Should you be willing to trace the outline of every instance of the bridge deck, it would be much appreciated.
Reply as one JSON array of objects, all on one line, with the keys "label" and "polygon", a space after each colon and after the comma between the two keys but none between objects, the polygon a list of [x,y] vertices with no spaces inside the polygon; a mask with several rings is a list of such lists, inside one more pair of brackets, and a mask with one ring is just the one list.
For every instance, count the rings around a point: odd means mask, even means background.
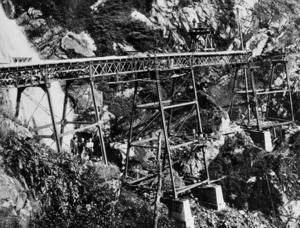
[{"label": "bridge deck", "polygon": [[66,80],[72,78],[76,78],[80,77],[84,78],[93,77],[101,77],[113,75],[128,74],[142,72],[153,71],[156,69],[163,71],[194,67],[207,66],[234,65],[247,63],[250,56],[250,52],[242,51],[224,51],[220,52],[207,52],[185,53],[149,54],[144,54],[125,56],[115,56],[91,58],[60,60],[47,60],[38,62],[18,63],[0,64],[0,89],[7,88],[26,87],[35,86],[58,80]]}]

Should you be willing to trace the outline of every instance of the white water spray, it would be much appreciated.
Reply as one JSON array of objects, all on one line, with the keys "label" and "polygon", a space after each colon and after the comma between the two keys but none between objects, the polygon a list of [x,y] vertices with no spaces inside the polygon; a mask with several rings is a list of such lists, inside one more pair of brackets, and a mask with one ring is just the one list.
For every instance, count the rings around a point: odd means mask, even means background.
[{"label": "white water spray", "polygon": [[[0,5],[0,63],[10,63],[12,57],[32,57],[32,62],[41,62],[41,61],[38,55],[31,46],[26,37],[18,26],[15,21],[7,18],[5,13],[1,4]],[[20,120],[29,126],[34,128],[52,123],[49,108],[47,96],[41,88],[26,88],[22,95],[19,117]],[[51,83],[50,93],[51,92],[52,99],[56,122],[61,121],[62,115],[64,97],[64,93],[61,88],[59,82]],[[17,90],[15,89],[9,89],[9,96],[11,103],[11,107],[15,109]],[[64,142],[62,146],[63,150],[70,150],[69,143],[72,136],[70,135],[64,137]],[[53,126],[49,128],[38,131],[39,135],[53,135]],[[42,142],[55,149],[56,149],[56,143],[51,139],[42,139]],[[67,112],[68,114],[67,119],[72,121],[74,115],[69,106]],[[65,129],[65,131],[73,130],[72,126],[68,125]],[[60,132],[60,125],[56,125],[59,132]],[[40,103],[39,107],[36,106]]]}]

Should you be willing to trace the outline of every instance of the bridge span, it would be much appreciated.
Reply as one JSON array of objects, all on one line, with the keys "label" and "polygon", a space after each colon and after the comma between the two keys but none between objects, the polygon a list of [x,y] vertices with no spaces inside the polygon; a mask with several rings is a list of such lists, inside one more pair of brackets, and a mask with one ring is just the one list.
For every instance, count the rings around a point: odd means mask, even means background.
[{"label": "bridge span", "polygon": [[47,60],[39,62],[22,62],[22,58],[15,58],[16,63],[0,64],[0,89],[6,88],[16,88],[37,86],[53,82],[59,80],[68,80],[101,77],[126,74],[132,74],[142,72],[154,71],[155,70],[164,71],[196,67],[246,64],[251,56],[251,53],[246,51],[222,51],[220,52],[206,52],[184,53],[152,54],[144,54],[125,56],[115,56],[91,58],[60,60]]}]

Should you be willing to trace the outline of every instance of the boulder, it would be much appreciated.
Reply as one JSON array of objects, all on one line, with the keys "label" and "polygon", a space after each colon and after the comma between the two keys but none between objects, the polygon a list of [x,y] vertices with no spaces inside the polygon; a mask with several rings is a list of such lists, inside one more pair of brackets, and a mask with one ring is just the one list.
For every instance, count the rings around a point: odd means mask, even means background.
[{"label": "boulder", "polygon": [[30,212],[25,209],[21,209],[19,219],[19,223],[22,228],[29,228],[30,220]]},{"label": "boulder", "polygon": [[93,11],[97,11],[98,7],[105,5],[103,4],[108,0],[96,0],[98,1],[94,3],[91,7],[91,8]]},{"label": "boulder", "polygon": [[55,46],[54,49],[55,56],[59,59],[67,59],[68,57],[66,54],[59,46]]},{"label": "boulder", "polygon": [[52,29],[53,34],[56,34],[54,35],[59,34],[60,34],[64,32],[64,28],[60,26],[54,26]]},{"label": "boulder", "polygon": [[53,54],[53,50],[50,46],[46,46],[41,50],[40,54],[44,60],[45,59],[51,58],[51,57]]},{"label": "boulder", "polygon": [[36,18],[42,17],[43,15],[41,11],[39,10],[37,10],[31,7],[31,8],[28,9],[28,14],[30,17],[35,19]]},{"label": "boulder", "polygon": [[23,25],[28,23],[30,19],[30,18],[27,12],[25,12],[19,16],[16,20],[17,25]]},{"label": "boulder", "polygon": [[0,169],[0,228],[29,228],[30,219],[32,211],[32,207],[25,206],[30,202],[27,198],[27,195],[25,190],[17,180],[13,178],[6,175],[2,169]]},{"label": "boulder", "polygon": [[267,34],[263,33],[261,33],[254,35],[246,44],[246,49],[248,50],[252,50],[252,55],[253,57],[258,56],[262,54],[267,43],[269,39],[269,36]]},{"label": "boulder", "polygon": [[35,20],[30,20],[30,21],[29,23],[32,28],[37,29],[45,25],[46,25],[46,21],[43,19],[33,19]]},{"label": "boulder", "polygon": [[9,19],[13,19],[15,15],[15,7],[11,1],[12,0],[0,0],[0,4],[1,3],[6,14]]},{"label": "boulder", "polygon": [[299,200],[295,201],[291,200],[293,201],[288,200],[284,193],[282,198],[284,202],[282,206],[280,207],[279,208],[280,218],[286,225],[287,223],[287,227],[291,228],[295,228],[299,227],[300,223],[298,220],[298,219],[300,216],[300,202]]},{"label": "boulder", "polygon": [[62,38],[61,43],[61,47],[65,50],[72,50],[76,53],[86,57],[91,57],[95,56],[94,50],[95,52],[97,49],[95,45],[94,41],[90,36],[90,35],[84,32],[82,32],[79,34],[77,34],[73,32],[69,32]]},{"label": "boulder", "polygon": [[136,10],[134,10],[131,14],[131,18],[134,20],[142,21],[143,22],[148,26],[153,26],[153,23],[144,15]]},{"label": "boulder", "polygon": [[[180,163],[180,167],[181,171],[185,174],[188,174],[193,176],[197,176],[200,172],[200,171],[205,170],[204,159],[202,150],[198,149],[195,153],[187,153],[187,157],[181,160]],[[204,150],[207,162],[207,166],[208,165],[218,156],[220,147],[224,145],[224,136],[221,134],[215,134],[210,138],[206,140],[202,140],[205,145],[205,146]]]}]

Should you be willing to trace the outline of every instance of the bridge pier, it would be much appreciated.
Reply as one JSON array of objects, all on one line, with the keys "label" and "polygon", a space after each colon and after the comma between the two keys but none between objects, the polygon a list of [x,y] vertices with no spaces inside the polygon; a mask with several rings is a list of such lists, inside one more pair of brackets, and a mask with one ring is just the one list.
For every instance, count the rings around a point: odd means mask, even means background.
[{"label": "bridge pier", "polygon": [[[63,134],[64,133],[64,129],[67,123],[67,119],[65,118],[67,118],[66,113],[67,113],[68,97],[68,90],[71,84],[70,81],[66,81],[65,89],[65,93],[63,106],[62,121],[61,125],[60,134]],[[63,141],[63,137],[60,137],[60,145],[62,146]]]},{"label": "bridge pier", "polygon": [[[294,115],[292,93],[290,82],[290,77],[288,73],[287,66],[288,61],[284,57],[280,56],[271,59],[271,64],[269,82],[269,86],[262,88],[262,85],[256,82],[254,75],[261,68],[248,65],[244,68],[244,81],[240,80],[237,84],[238,73],[235,75],[233,87],[233,95],[230,108],[230,116],[232,117],[234,98],[235,100],[235,95],[246,96],[248,123],[244,123],[244,119],[239,123],[248,130],[250,129],[262,132],[267,129],[284,125],[294,124]],[[279,74],[280,69],[283,75]],[[278,78],[279,82],[275,82]],[[252,113],[253,118],[250,118]],[[244,105],[243,103],[238,105]]]},{"label": "bridge pier", "polygon": [[25,89],[26,88],[20,87],[22,88],[17,88],[17,95],[16,102],[15,113],[15,117],[18,118],[19,116],[20,107],[21,99],[22,94]]},{"label": "bridge pier", "polygon": [[161,198],[161,202],[165,204],[168,208],[169,212],[169,217],[172,217],[175,221],[175,227],[178,228],[194,228],[194,218],[191,212],[190,204],[188,199],[182,199],[184,200],[169,198]]},{"label": "bridge pier", "polygon": [[[61,123],[60,140],[60,144],[61,146],[63,136],[76,133],[81,131],[92,127],[96,127],[97,128],[100,145],[100,147],[103,157],[105,165],[106,164],[108,164],[103,135],[99,114],[95,93],[94,79],[92,76],[92,69],[90,69],[90,78],[80,79],[83,80],[90,85],[92,100],[95,112],[95,121],[93,122],[77,121],[68,121],[66,115],[67,111],[68,99],[68,90],[70,87],[73,81],[77,80],[77,78],[75,78],[66,82],[65,89],[64,105]],[[71,124],[75,125],[77,124],[81,125],[85,124],[87,125],[67,132],[64,132],[65,127],[67,124]]]},{"label": "bridge pier", "polygon": [[57,147],[57,151],[60,152],[61,152],[61,148],[59,140],[59,135],[56,124],[55,119],[55,114],[53,110],[52,102],[51,93],[49,89],[50,88],[50,84],[47,84],[40,87],[46,92],[49,106],[51,117],[51,119],[53,127],[54,134],[55,140],[54,138]]},{"label": "bridge pier", "polygon": [[[157,138],[149,135],[149,128],[153,132],[159,132],[163,134],[164,144],[164,152],[162,162],[162,170],[167,171],[170,178],[170,188],[167,193],[174,199],[178,199],[180,194],[205,183],[210,183],[207,164],[205,163],[207,174],[207,181],[196,183],[191,187],[180,187],[176,180],[176,173],[173,168],[172,153],[181,147],[192,146],[202,151],[205,159],[205,153],[202,147],[203,142],[198,140],[202,132],[202,128],[199,103],[194,72],[194,68],[191,66],[185,69],[181,69],[177,71],[173,70],[170,75],[169,71],[161,70],[157,64],[157,59],[154,60],[155,69],[149,72],[149,74],[143,78],[136,78],[132,81],[135,85],[132,108],[130,127],[128,138],[127,154],[126,159],[125,177],[129,176],[130,148],[140,148],[156,150],[157,148],[153,145]],[[137,97],[138,82],[151,83],[152,89],[157,95],[155,102],[145,103],[145,99],[139,100]],[[134,116],[137,109],[141,109],[151,115],[150,121],[146,122],[144,126],[136,132],[133,131],[134,125]],[[178,110],[184,110],[186,115],[177,126],[173,126],[175,121],[174,120],[178,115],[173,116],[173,113],[178,113]],[[129,184],[134,184],[148,178],[148,176],[131,181]],[[195,121],[194,128],[187,124],[191,119]],[[169,85],[173,85],[171,91],[164,90]],[[175,90],[175,80],[181,82]],[[138,137],[140,136],[144,137],[144,140]]]},{"label": "bridge pier", "polygon": [[[100,145],[102,152],[105,164],[107,164],[107,158],[105,149],[105,145],[103,137],[99,115],[97,104],[96,104],[94,84],[93,78],[91,76],[90,81],[90,85],[91,91],[93,102],[94,107],[95,111],[95,121],[97,124],[96,126],[98,130],[100,142]],[[90,72],[91,74],[91,71]]]},{"label": "bridge pier", "polygon": [[[97,102],[95,96],[95,90],[94,81],[91,72],[91,77],[83,79],[89,84],[91,91],[92,98],[93,104],[95,111],[95,122],[71,121],[67,120],[68,95],[68,90],[75,79],[66,81],[65,92],[63,107],[62,117],[61,121],[55,122],[55,115],[53,107],[53,101],[52,101],[50,88],[51,84],[45,75],[46,84],[42,84],[38,86],[45,92],[47,98],[50,112],[51,120],[51,124],[36,127],[30,130],[33,132],[37,132],[40,130],[48,128],[53,126],[53,135],[34,135],[38,138],[50,138],[54,140],[56,144],[57,151],[61,153],[62,144],[64,136],[78,132],[92,127],[96,127],[98,132],[100,147],[104,160],[105,164],[108,164],[105,148],[105,144],[104,142],[102,129],[99,115]],[[33,86],[23,87],[17,88],[17,94],[15,112],[15,117],[19,116],[20,107],[22,94],[27,87],[31,87]],[[67,124],[84,124],[88,125],[83,127],[66,132],[64,132],[65,128]],[[57,127],[57,124],[61,124],[60,132]],[[39,105],[37,103],[37,108]]]}]

